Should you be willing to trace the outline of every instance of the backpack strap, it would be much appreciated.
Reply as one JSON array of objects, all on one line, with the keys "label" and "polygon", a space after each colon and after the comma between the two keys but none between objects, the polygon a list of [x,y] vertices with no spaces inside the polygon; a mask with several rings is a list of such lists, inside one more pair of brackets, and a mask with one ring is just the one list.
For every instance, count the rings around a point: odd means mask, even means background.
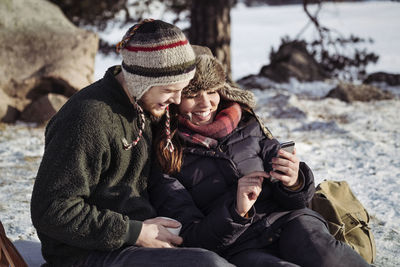
[{"label": "backpack strap", "polygon": [[14,245],[7,237],[3,226],[0,220],[0,266],[22,267],[28,267],[28,266],[23,258],[18,251]]}]

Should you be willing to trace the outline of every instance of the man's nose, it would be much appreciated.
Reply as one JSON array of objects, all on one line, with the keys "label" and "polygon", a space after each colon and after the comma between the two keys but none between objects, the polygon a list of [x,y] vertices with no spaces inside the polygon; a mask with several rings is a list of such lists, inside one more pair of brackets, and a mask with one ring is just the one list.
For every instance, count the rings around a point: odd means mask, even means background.
[{"label": "man's nose", "polygon": [[180,90],[178,91],[176,91],[171,98],[171,102],[177,105],[179,105],[181,101],[181,93],[182,91]]}]

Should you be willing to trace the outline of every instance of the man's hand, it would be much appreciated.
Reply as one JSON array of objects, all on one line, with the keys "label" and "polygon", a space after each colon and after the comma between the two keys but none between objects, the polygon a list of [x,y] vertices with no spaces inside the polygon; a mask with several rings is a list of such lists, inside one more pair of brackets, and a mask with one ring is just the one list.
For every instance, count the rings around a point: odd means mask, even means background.
[{"label": "man's hand", "polygon": [[238,180],[237,196],[236,207],[238,214],[244,217],[254,204],[262,190],[262,183],[264,178],[263,177],[267,178],[270,176],[266,173],[261,171],[257,171],[251,173],[244,176]]},{"label": "man's hand", "polygon": [[[293,154],[287,152],[282,149],[281,148],[278,152],[279,157],[273,158],[272,161],[272,167],[275,171],[271,171],[270,174],[273,178],[280,180],[284,186],[290,187],[296,185],[298,182],[298,178],[299,166],[300,162],[298,157],[296,155],[296,149],[294,149]],[[277,174],[276,170],[280,171],[282,174],[278,173]]]},{"label": "man's hand", "polygon": [[155,218],[149,219],[144,221],[141,231],[137,240],[136,245],[144,247],[157,248],[171,248],[175,246],[173,245],[178,245],[182,244],[183,240],[180,236],[171,233],[165,228],[168,227],[176,228],[180,226],[179,222],[174,221],[162,218]]}]

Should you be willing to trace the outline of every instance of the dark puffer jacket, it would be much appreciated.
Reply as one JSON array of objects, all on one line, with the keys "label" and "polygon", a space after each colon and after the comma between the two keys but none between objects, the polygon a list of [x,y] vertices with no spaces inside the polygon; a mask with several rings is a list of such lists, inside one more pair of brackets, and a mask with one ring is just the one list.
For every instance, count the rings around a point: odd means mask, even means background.
[{"label": "dark puffer jacket", "polygon": [[303,186],[295,192],[288,190],[279,182],[273,183],[268,179],[264,180],[261,194],[250,212],[250,218],[244,218],[237,214],[235,206],[238,179],[247,174],[254,171],[271,171],[271,159],[276,155],[280,143],[275,139],[267,137],[262,126],[253,113],[243,112],[242,118],[237,128],[230,134],[223,139],[215,149],[209,149],[199,145],[187,143],[185,145],[182,169],[176,177],[153,175],[154,180],[150,189],[150,197],[160,216],[165,216],[175,218],[183,224],[181,235],[184,240],[184,246],[201,247],[212,250],[226,257],[244,249],[264,247],[279,238],[279,229],[282,224],[300,215],[307,214],[323,219],[316,213],[306,207],[315,191],[313,175],[306,163],[300,163],[299,178],[303,181]]}]

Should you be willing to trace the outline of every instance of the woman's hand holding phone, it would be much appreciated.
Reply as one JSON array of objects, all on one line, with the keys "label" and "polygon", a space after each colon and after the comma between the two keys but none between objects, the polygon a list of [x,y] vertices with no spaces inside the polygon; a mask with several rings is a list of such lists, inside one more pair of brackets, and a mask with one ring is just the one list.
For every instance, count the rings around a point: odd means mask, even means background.
[{"label": "woman's hand holding phone", "polygon": [[281,144],[281,149],[278,150],[278,157],[274,157],[272,160],[272,165],[273,171],[270,172],[271,177],[282,182],[284,186],[288,187],[292,187],[298,183],[298,177],[299,165],[300,161],[296,155],[296,150],[294,147],[294,143],[293,141]]},{"label": "woman's hand holding phone", "polygon": [[236,205],[236,209],[239,215],[243,217],[245,216],[254,204],[262,190],[262,184],[264,178],[269,178],[269,174],[265,172],[261,171],[256,171],[251,173],[244,176],[238,180],[237,197]]}]

